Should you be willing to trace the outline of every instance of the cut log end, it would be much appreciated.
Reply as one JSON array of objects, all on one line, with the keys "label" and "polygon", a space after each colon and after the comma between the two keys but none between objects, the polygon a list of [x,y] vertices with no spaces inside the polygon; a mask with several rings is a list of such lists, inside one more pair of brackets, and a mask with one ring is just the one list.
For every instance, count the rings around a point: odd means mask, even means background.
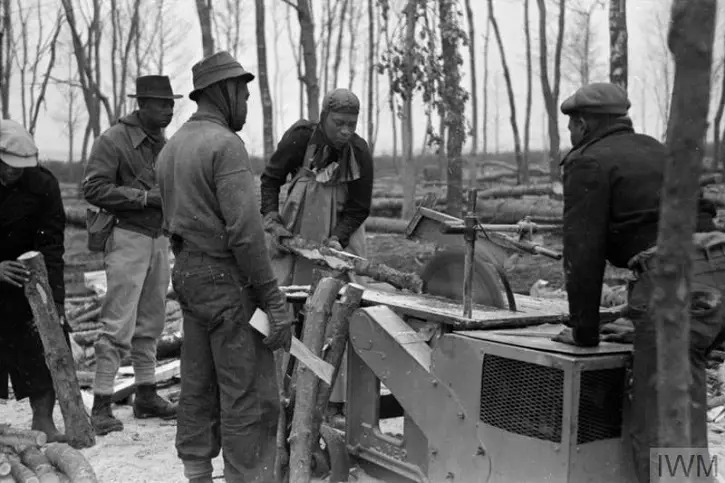
[{"label": "cut log end", "polygon": [[24,262],[29,261],[35,258],[40,256],[42,254],[38,251],[29,251],[24,253],[17,258],[18,261]]}]

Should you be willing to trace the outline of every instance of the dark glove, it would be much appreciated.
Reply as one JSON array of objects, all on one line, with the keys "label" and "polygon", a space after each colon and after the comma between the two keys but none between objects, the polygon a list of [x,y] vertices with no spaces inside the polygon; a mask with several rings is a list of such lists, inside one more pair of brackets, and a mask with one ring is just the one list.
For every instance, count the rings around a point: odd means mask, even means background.
[{"label": "dark glove", "polygon": [[277,288],[276,293],[266,305],[270,323],[270,330],[268,335],[264,340],[265,345],[272,351],[279,349],[290,350],[292,335],[291,327],[294,320],[294,315],[283,293]]},{"label": "dark glove", "polygon": [[282,243],[284,239],[293,237],[293,234],[285,227],[281,218],[278,212],[270,212],[265,215],[263,220],[265,232],[271,235],[272,241],[272,245],[271,249],[280,252],[289,253],[290,251]]}]

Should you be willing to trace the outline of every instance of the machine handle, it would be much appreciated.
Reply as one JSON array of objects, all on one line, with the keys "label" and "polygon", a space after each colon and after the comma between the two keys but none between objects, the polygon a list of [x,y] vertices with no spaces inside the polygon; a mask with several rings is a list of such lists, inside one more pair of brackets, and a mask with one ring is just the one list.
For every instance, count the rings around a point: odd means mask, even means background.
[{"label": "machine handle", "polygon": [[534,247],[534,251],[538,254],[540,254],[551,258],[556,260],[560,260],[563,258],[563,254],[540,246],[535,245]]}]

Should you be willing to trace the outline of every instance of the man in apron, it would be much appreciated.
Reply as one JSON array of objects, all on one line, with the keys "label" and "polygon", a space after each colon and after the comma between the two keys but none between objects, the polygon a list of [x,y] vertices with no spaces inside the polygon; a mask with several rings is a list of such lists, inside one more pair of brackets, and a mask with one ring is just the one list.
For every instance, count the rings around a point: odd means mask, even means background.
[{"label": "man in apron", "polygon": [[[373,184],[373,160],[367,143],[355,133],[360,107],[359,99],[347,89],[336,89],[326,95],[323,100],[319,123],[303,120],[294,124],[284,135],[261,176],[261,210],[270,242],[274,272],[280,285],[306,285],[311,283],[313,265],[310,261],[290,255],[280,244],[283,238],[294,235],[366,258],[364,222],[369,215]],[[331,404],[340,409],[345,400],[345,364],[331,394]],[[286,198],[280,210],[280,188],[286,183],[288,175],[291,176]]]},{"label": "man in apron", "polygon": [[[599,307],[606,260],[620,268],[630,267],[638,278],[629,286],[628,303],[635,330],[634,339],[631,432],[635,469],[639,483],[650,482],[650,449],[658,446],[658,422],[656,418],[656,374],[657,366],[655,326],[647,311],[653,287],[649,272],[658,234],[660,195],[664,177],[666,149],[660,142],[648,136],[635,133],[627,114],[630,104],[625,91],[613,84],[603,83],[584,86],[562,104],[561,111],[570,117],[569,127],[573,149],[562,162],[564,190],[564,264],[570,311],[569,328],[556,337],[557,341],[582,346],[597,346],[600,340]],[[706,364],[708,352],[725,340],[725,316],[720,302],[725,284],[725,235],[715,231],[713,220],[717,210],[701,197],[695,238],[696,252],[693,262],[693,298],[690,357],[693,379],[691,389],[692,447],[707,449],[706,396]]]}]

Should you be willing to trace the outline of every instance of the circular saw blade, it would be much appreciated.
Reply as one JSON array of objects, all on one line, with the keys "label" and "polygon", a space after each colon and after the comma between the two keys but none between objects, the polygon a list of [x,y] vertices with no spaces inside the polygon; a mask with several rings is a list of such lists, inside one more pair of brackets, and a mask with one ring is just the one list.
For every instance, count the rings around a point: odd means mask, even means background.
[{"label": "circular saw blade", "polygon": [[[463,284],[465,261],[465,255],[462,247],[448,248],[437,252],[425,266],[421,275],[423,282],[423,292],[431,295],[440,296],[461,302],[463,298]],[[487,260],[485,256],[477,252],[474,258],[473,300],[475,304],[501,308],[505,308],[505,300],[498,283],[498,276],[495,270]]]}]

